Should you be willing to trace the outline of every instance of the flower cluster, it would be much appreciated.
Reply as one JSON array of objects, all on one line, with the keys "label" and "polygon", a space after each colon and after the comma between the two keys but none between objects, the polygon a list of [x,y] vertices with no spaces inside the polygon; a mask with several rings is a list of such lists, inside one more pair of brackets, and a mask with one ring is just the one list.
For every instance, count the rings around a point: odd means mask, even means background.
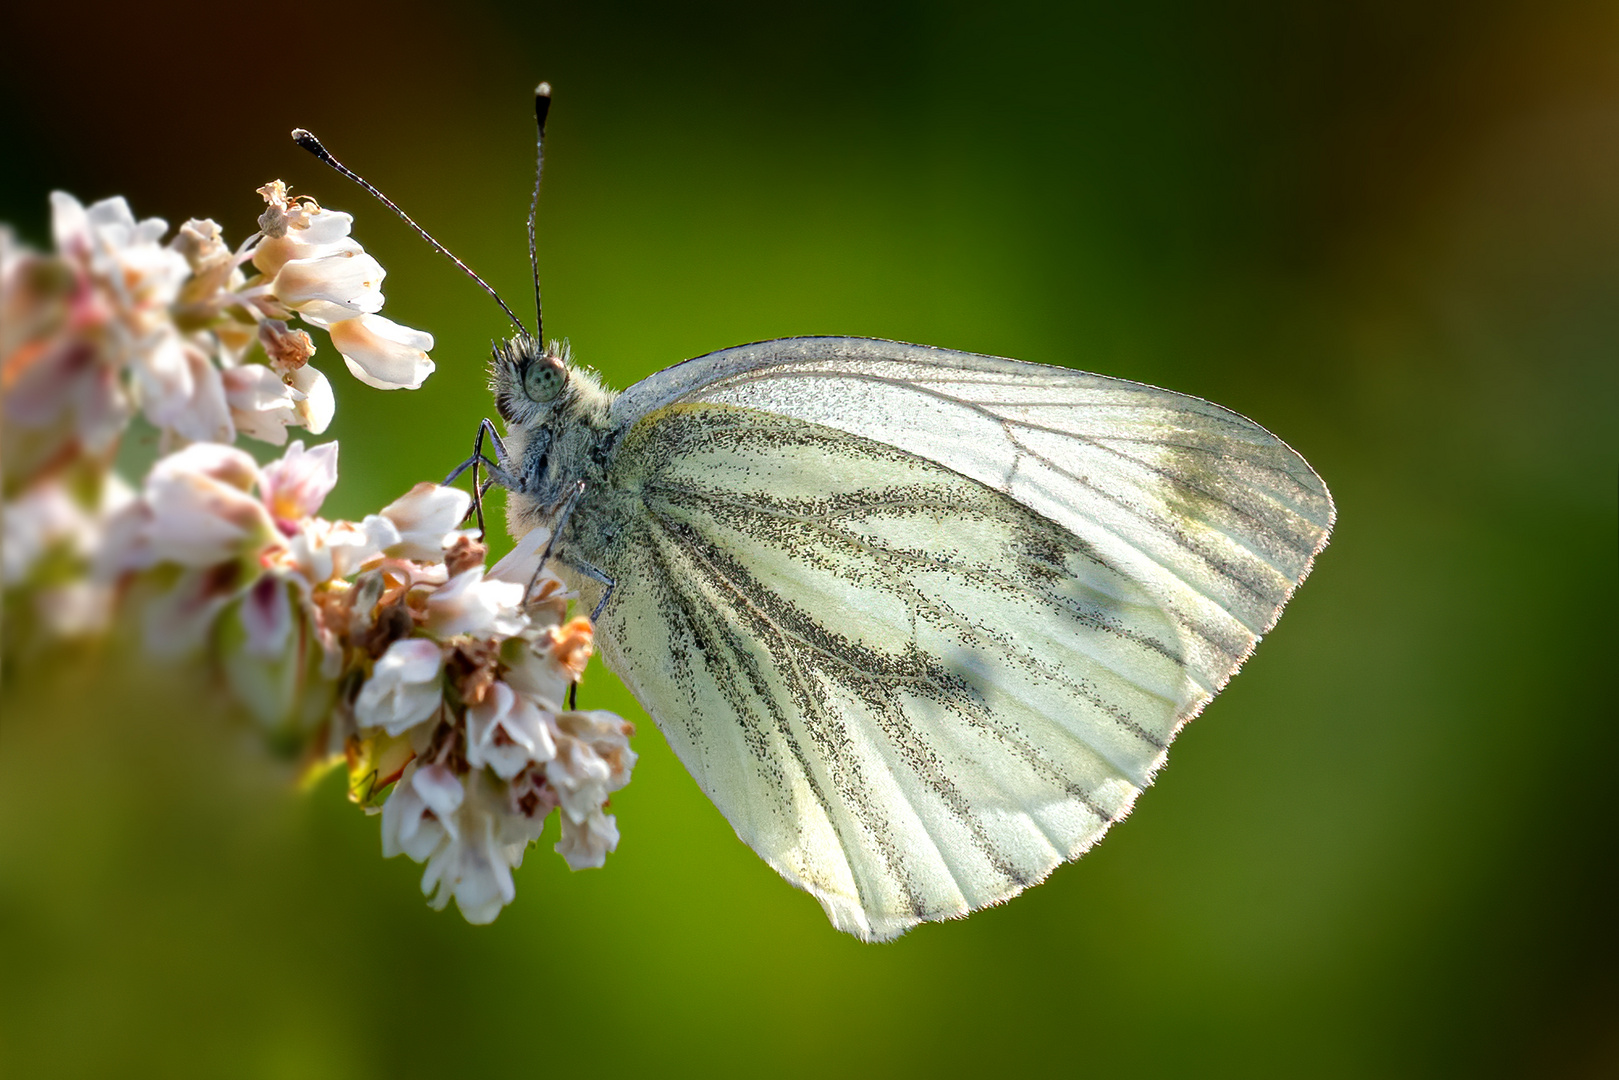
[{"label": "flower cluster", "polygon": [[[232,444],[239,433],[282,445],[289,425],[320,432],[333,417],[331,388],[308,361],[314,350],[308,332],[287,327],[293,315],[327,331],[353,374],[374,387],[415,387],[432,369],[429,337],[380,318],[382,268],[349,237],[350,216],[291,199],[279,181],[260,190],[268,205],[253,239],[232,252],[212,222],[190,221],[166,247],[162,221],[137,222],[121,199],[84,208],[66,195],[55,196],[56,255],[19,252],[0,229],[0,383],[7,465],[3,575],[10,651],[21,612],[25,638],[77,637],[128,623],[159,656],[201,658],[275,744],[319,767],[347,764],[351,800],[381,816],[383,855],[405,854],[426,865],[422,887],[437,908],[453,898],[469,922],[489,923],[514,896],[512,873],[554,809],[560,812],[560,852],[574,868],[601,866],[619,837],[606,801],[629,780],[631,727],[614,714],[563,707],[593,648],[590,621],[566,618],[572,594],[540,563],[546,534],[537,528],[492,569],[477,531],[463,529],[472,499],[466,492],[425,482],[361,521],[327,520],[318,513],[337,481],[338,445],[293,443],[267,465]],[[137,410],[162,432],[165,452],[133,486],[111,469],[117,442]]]},{"label": "flower cluster", "polygon": [[308,331],[288,326],[293,316],[327,331],[352,372],[372,386],[415,388],[433,369],[430,336],[380,318],[382,269],[350,236],[352,216],[289,197],[280,180],[258,189],[266,204],[257,232],[233,250],[214,221],[189,219],[165,245],[166,223],[159,219],[137,220],[125,200],[114,197],[86,207],[65,192],[51,195],[54,253],[25,250],[0,224],[0,461],[4,461],[5,590],[33,593],[28,625],[67,636],[96,630],[106,621],[109,597],[83,576],[103,540],[105,522],[129,494],[110,469],[121,439],[137,413],[159,431],[166,449],[196,442],[233,443],[240,434],[281,446],[293,425],[320,434],[334,418],[334,394],[323,373],[308,362],[316,351]]}]

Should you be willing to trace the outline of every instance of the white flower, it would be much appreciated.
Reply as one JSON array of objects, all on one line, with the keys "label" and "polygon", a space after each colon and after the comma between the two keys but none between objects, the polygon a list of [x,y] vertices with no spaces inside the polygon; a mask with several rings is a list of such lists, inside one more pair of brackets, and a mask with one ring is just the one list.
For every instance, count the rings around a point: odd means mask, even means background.
[{"label": "white flower", "polygon": [[200,442],[156,462],[146,481],[143,500],[149,513],[146,540],[155,559],[190,566],[207,566],[259,553],[266,545],[280,546],[285,542],[260,499],[249,493],[261,474],[250,455],[232,447]]},{"label": "white flower", "polygon": [[332,323],[329,328],[331,338],[352,374],[362,382],[379,389],[417,389],[436,368],[427,353],[435,344],[431,334],[400,325],[378,315],[368,314]]},{"label": "white flower", "polygon": [[381,556],[383,549],[399,542],[399,535],[390,522],[378,515],[368,515],[360,524],[345,521],[329,522],[319,518],[305,520],[289,543],[289,556],[301,575],[311,584],[319,584],[335,579],[346,578]]},{"label": "white flower", "polygon": [[144,342],[133,362],[136,389],[143,411],[154,426],[173,430],[183,438],[194,441],[234,442],[235,430],[220,371],[198,346],[182,337],[170,327],[164,327]]},{"label": "white flower", "polygon": [[420,766],[414,762],[407,766],[383,807],[382,846],[384,858],[404,853],[417,862],[425,861],[452,839],[456,811],[464,801],[464,791],[460,783],[449,769],[441,765]]},{"label": "white flower", "polygon": [[490,687],[483,701],[468,707],[466,717],[467,743],[466,754],[468,762],[473,768],[489,767],[503,779],[510,780],[530,762],[545,762],[555,755],[554,742],[539,708],[504,682],[496,681]]},{"label": "white flower", "polygon": [[396,736],[433,716],[443,702],[440,678],[442,655],[437,643],[421,638],[408,638],[393,643],[377,662],[371,676],[362,687],[355,703],[356,722],[362,727],[379,727]]},{"label": "white flower", "polygon": [[493,580],[517,582],[526,586],[533,578],[539,563],[539,559],[550,537],[550,531],[544,526],[536,526],[519,538],[512,549],[488,571],[487,577]]},{"label": "white flower", "polygon": [[580,824],[605,802],[611,793],[627,785],[637,755],[628,747],[628,736],[633,728],[615,714],[604,711],[559,713],[555,718],[559,733],[556,756],[546,764],[546,777],[556,792],[565,815]]},{"label": "white flower", "polygon": [[375,313],[383,307],[384,298],[379,286],[386,273],[375,258],[361,251],[350,250],[285,262],[277,272],[270,288],[276,299],[316,325],[327,325],[334,319],[351,319],[361,314]]},{"label": "white flower", "polygon": [[231,419],[240,433],[274,445],[280,445],[286,442],[286,428],[301,423],[297,403],[304,395],[296,391],[268,367],[258,364],[248,364],[222,372],[221,376]]},{"label": "white flower", "polygon": [[263,574],[243,593],[234,610],[223,612],[214,638],[226,679],[238,701],[267,729],[284,725],[295,713],[309,673],[301,661],[305,642],[300,630],[300,613],[291,598],[292,583],[274,574]]},{"label": "white flower", "polygon": [[137,222],[126,201],[121,196],[94,203],[87,210],[72,196],[60,191],[51,193],[53,237],[61,254],[86,264],[118,301],[128,316],[160,309],[173,301],[190,270],[184,255],[158,244],[167,229],[167,223],[157,217]]},{"label": "white flower", "polygon": [[27,491],[15,501],[5,505],[0,520],[3,531],[0,543],[0,583],[9,586],[21,583],[50,548],[65,541],[71,542],[85,535],[93,526],[89,515],[59,482],[46,481]]},{"label": "white flower", "polygon": [[483,566],[475,566],[455,576],[428,596],[425,629],[442,638],[465,633],[481,637],[509,636],[519,632],[527,622],[517,610],[522,598],[523,586],[508,582],[485,581]]},{"label": "white flower", "polygon": [[557,660],[550,649],[537,649],[524,639],[512,638],[503,644],[501,657],[508,669],[506,679],[516,690],[535,699],[551,711],[560,711],[574,677],[573,673]]},{"label": "white flower", "polygon": [[[337,254],[362,251],[361,246],[349,236],[353,218],[347,213],[311,207],[306,203],[289,203],[283,185],[279,192],[279,206],[271,194],[265,195],[272,208],[259,220],[267,236],[253,249],[252,260],[254,266],[272,280],[289,261],[311,259]],[[273,188],[281,183],[277,181],[265,188]]]},{"label": "white flower", "polygon": [[428,861],[422,880],[423,893],[430,895],[432,907],[443,908],[452,895],[468,923],[485,924],[493,921],[503,906],[516,898],[510,870],[520,864],[526,847],[543,830],[543,819],[536,821],[509,810],[503,783],[491,780],[486,772],[476,771],[466,776],[466,797],[455,813],[455,825],[449,842],[441,846]]},{"label": "white flower", "polygon": [[606,855],[616,849],[619,839],[615,816],[604,814],[597,808],[589,812],[580,822],[565,814],[560,819],[561,838],[555,846],[556,852],[562,855],[573,870],[604,867]]},{"label": "white flower", "polygon": [[416,485],[411,491],[384,508],[381,512],[400,532],[401,541],[387,553],[400,558],[428,562],[442,560],[444,549],[455,539],[457,527],[465,518],[471,505],[471,496],[462,490],[425,482]]},{"label": "white flower", "polygon": [[284,521],[294,521],[314,516],[337,483],[338,442],[327,442],[306,451],[303,441],[294,441],[279,459],[263,467],[259,481],[261,497],[273,516]]}]

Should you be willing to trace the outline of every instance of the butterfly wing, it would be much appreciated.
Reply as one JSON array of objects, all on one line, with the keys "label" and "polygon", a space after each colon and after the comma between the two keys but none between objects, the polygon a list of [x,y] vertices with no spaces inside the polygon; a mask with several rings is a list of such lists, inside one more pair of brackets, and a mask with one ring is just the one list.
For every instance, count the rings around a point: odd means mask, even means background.
[{"label": "butterfly wing", "polygon": [[792,339],[731,349],[669,369],[624,393],[614,407],[627,432],[613,459],[609,486],[624,493],[609,540],[585,555],[618,583],[597,629],[605,660],[623,677],[738,834],[783,875],[818,897],[837,927],[869,939],[891,938],[919,921],[956,916],[1012,896],[1092,845],[1150,781],[1174,735],[1239,667],[1325,544],[1334,511],[1325,487],[1298,455],[1252,422],[1196,398],[1065,369],[864,339]]}]

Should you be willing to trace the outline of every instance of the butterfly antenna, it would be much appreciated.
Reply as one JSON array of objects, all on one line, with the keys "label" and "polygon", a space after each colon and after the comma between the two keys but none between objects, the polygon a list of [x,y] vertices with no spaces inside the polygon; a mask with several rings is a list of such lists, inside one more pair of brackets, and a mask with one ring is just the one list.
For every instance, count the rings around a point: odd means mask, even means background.
[{"label": "butterfly antenna", "polygon": [[529,253],[533,278],[536,312],[536,339],[543,345],[543,313],[539,273],[537,260],[536,227],[537,208],[543,172],[543,150],[546,121],[551,100],[551,88],[548,82],[541,82],[535,89],[535,114],[537,129],[535,182],[528,222]]},{"label": "butterfly antenna", "polygon": [[446,257],[490,295],[523,334],[527,336],[527,329],[492,287],[463,262],[429,234],[398,206],[378,189],[335,159],[315,136],[306,129],[293,129],[292,138],[302,148],[342,175],[362,188],[393,212],[437,251]]}]

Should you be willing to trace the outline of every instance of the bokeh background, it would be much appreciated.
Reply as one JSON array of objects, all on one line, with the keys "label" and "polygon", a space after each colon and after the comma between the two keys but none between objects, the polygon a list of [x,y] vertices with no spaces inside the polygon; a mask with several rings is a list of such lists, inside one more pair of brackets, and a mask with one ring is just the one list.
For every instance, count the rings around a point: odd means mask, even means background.
[{"label": "bokeh background", "polygon": [[620,387],[685,357],[749,340],[812,332],[890,337],[1079,367],[1194,392],[1254,417],[1303,452],[1335,491],[1341,520],[1313,576],[1243,674],[1181,738],[1159,783],[1098,850],[1012,903],[878,947],[847,939],[740,844],[610,673],[592,670],[584,700],[641,721],[635,782],[613,801],[625,839],[605,870],[571,874],[544,839],[517,876],[519,899],[489,928],[426,909],[415,863],[379,858],[378,825],[346,804],[340,776],[300,795],[239,719],[199,704],[184,679],[118,653],[23,671],[0,695],[0,1072],[7,1076],[885,1075],[1591,1076],[1619,1074],[1619,984],[1614,943],[1616,491],[1619,373],[1619,9],[1609,2],[1160,0],[1137,4],[788,3],[407,3],[12,5],[0,69],[0,217],[42,243],[47,191],[128,196],[139,216],[214,216],[235,242],[254,228],[257,185],[276,177],[358,215],[357,235],[388,269],[388,314],[436,334],[438,372],[418,394],[372,392],[334,368],[343,477],[328,512],[358,516],[460,459],[488,406],[481,367],[500,312],[386,214],[292,147],[287,130],[308,126],[524,308],[531,85],[556,86],[540,231],[548,326]]}]

